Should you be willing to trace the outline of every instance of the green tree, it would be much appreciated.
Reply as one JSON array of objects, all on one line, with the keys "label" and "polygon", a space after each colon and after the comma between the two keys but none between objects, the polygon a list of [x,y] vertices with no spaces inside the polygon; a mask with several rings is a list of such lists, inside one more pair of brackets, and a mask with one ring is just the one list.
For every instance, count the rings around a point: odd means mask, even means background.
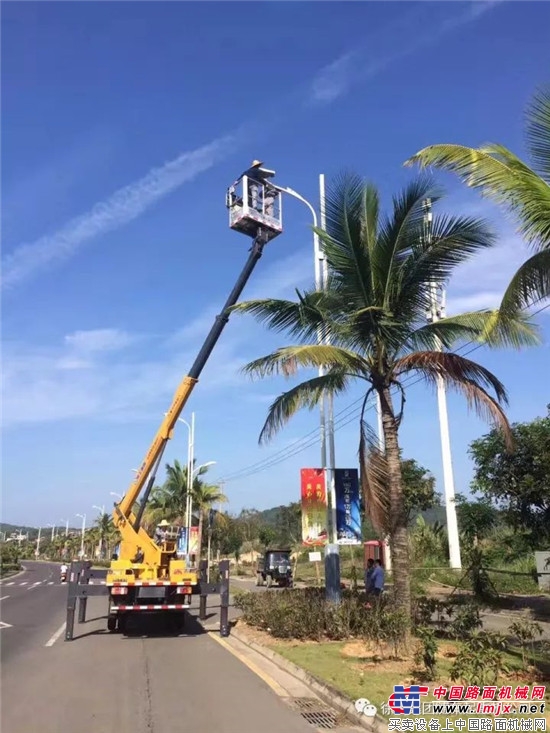
[{"label": "green tree", "polygon": [[282,546],[294,546],[300,543],[302,535],[301,510],[301,504],[298,502],[293,502],[286,506],[281,506],[275,527],[276,533],[276,542]]},{"label": "green tree", "polygon": [[[268,441],[300,408],[314,409],[327,391],[338,396],[357,380],[366,386],[360,421],[359,455],[365,503],[373,523],[389,534],[393,561],[395,604],[410,617],[410,562],[398,433],[404,410],[404,378],[417,374],[431,386],[441,377],[448,388],[461,392],[478,413],[495,421],[509,440],[509,425],[501,406],[506,400],[506,389],[494,375],[479,364],[449,350],[461,340],[483,339],[496,315],[488,311],[470,312],[427,324],[425,315],[430,303],[429,285],[446,283],[457,266],[495,242],[485,223],[470,217],[435,216],[429,246],[423,238],[423,203],[429,196],[435,203],[440,197],[426,181],[414,180],[393,202],[393,211],[386,218],[381,214],[378,190],[357,176],[345,176],[328,189],[326,201],[327,231],[318,230],[330,270],[326,291],[297,292],[296,301],[267,299],[244,302],[234,307],[235,311],[251,314],[274,330],[285,331],[301,343],[281,348],[246,365],[246,373],[261,378],[277,374],[294,377],[300,369],[325,369],[324,376],[314,376],[289,389],[272,403],[259,442]],[[497,323],[490,340],[493,345],[534,343],[534,335],[524,316]],[[371,429],[365,424],[365,408],[374,391],[380,399],[385,449],[381,451]],[[330,338],[330,345],[316,343],[318,333]]]},{"label": "green tree", "polygon": [[407,515],[407,520],[409,523],[414,513],[422,512],[432,508],[439,504],[439,496],[435,490],[435,478],[423,467],[414,459],[405,459],[401,461],[401,472],[403,485],[404,505],[404,510]]},{"label": "green tree", "polygon": [[457,494],[455,498],[457,510],[457,517],[459,528],[468,544],[472,543],[475,547],[479,540],[485,539],[496,528],[498,521],[498,512],[493,505],[490,500],[486,499],[479,501],[469,501],[461,495]]},{"label": "green tree", "polygon": [[423,167],[432,166],[456,173],[467,185],[480,190],[482,194],[507,208],[519,222],[521,232],[534,251],[515,274],[504,294],[501,305],[501,313],[513,312],[550,296],[550,87],[536,93],[527,111],[526,140],[531,160],[531,167],[503,146],[498,144],[488,144],[476,149],[454,144],[440,144],[430,146],[418,152],[405,165],[418,163]]},{"label": "green tree", "polygon": [[266,525],[261,527],[259,531],[258,538],[262,546],[267,549],[272,543],[276,541],[277,534],[276,530],[270,526]]},{"label": "green tree", "polygon": [[220,538],[220,550],[223,555],[233,555],[238,563],[240,556],[240,550],[244,540],[244,538],[241,524],[237,518],[231,517],[227,523],[222,536]]},{"label": "green tree", "polygon": [[511,455],[505,451],[501,435],[493,430],[481,438],[472,442],[469,451],[475,465],[472,489],[493,501],[503,510],[509,523],[516,528],[527,532],[533,547],[545,548],[550,540],[550,405],[548,415],[526,423],[516,423],[511,427],[515,443],[515,450]]},{"label": "green tree", "polygon": [[193,508],[198,514],[198,545],[200,554],[202,547],[203,531],[204,521],[207,514],[215,505],[227,502],[227,498],[223,493],[218,485],[212,485],[201,482],[194,487],[193,494]]}]

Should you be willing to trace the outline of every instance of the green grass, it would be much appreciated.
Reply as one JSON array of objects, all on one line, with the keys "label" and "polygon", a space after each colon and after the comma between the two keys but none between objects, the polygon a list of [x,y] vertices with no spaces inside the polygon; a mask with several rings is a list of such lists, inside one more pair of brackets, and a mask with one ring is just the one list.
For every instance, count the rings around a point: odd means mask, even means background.
[{"label": "green grass", "polygon": [[[286,659],[308,671],[318,679],[338,690],[351,700],[355,700],[361,697],[367,698],[381,711],[382,704],[386,704],[395,684],[412,682],[412,662],[401,662],[383,661],[372,663],[371,657],[359,657],[347,656],[342,653],[348,642],[299,643],[269,641],[269,646]],[[438,661],[438,680],[428,683],[431,689],[440,683],[444,684],[449,682],[449,671],[453,660],[441,657]],[[519,673],[521,660],[518,654],[513,652],[506,655],[506,661],[517,673],[518,679],[508,684],[533,684],[533,680],[522,680]],[[546,658],[540,657],[536,661],[543,663]],[[444,721],[445,716],[428,716],[438,718]],[[550,677],[546,680],[540,684],[548,684]]]},{"label": "green grass", "polygon": [[389,694],[393,691],[393,687],[398,681],[394,672],[378,672],[374,675],[366,674],[361,675],[353,665],[359,660],[342,656],[342,650],[346,644],[345,642],[307,643],[298,645],[277,642],[269,645],[279,654],[341,692],[350,699],[354,700],[365,696],[378,707],[389,698]]}]

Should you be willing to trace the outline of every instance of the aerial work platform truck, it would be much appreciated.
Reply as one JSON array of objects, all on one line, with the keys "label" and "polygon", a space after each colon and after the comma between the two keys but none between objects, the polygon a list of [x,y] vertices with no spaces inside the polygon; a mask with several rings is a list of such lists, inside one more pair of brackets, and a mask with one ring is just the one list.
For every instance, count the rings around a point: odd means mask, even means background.
[{"label": "aerial work platform truck", "polygon": [[176,624],[183,624],[184,612],[191,602],[191,596],[200,592],[198,567],[188,565],[189,551],[184,559],[177,556],[177,532],[165,532],[162,539],[151,537],[143,526],[143,515],[168,441],[172,438],[177,421],[189,398],[229,318],[229,309],[236,304],[260,257],[266,244],[282,233],[281,191],[269,183],[275,172],[264,168],[261,161],[256,160],[227,190],[226,199],[230,228],[252,238],[252,246],[246,263],[189,371],[177,388],[171,405],[163,420],[131,485],[124,496],[114,507],[113,521],[121,536],[119,554],[111,563],[106,576],[106,584],[109,594],[108,629],[123,631],[129,614],[138,612],[171,614]]}]

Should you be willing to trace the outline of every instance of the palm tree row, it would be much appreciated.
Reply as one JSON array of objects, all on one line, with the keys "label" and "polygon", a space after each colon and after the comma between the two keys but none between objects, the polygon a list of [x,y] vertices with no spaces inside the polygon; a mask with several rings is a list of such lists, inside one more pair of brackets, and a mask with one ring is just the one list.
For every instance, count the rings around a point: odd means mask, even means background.
[{"label": "palm tree row", "polygon": [[[435,215],[429,244],[423,234],[423,202],[430,197],[435,204],[441,196],[428,180],[418,178],[394,199],[391,213],[383,215],[378,189],[355,174],[338,178],[327,192],[327,222],[325,230],[318,229],[330,271],[326,290],[297,292],[297,300],[264,299],[244,302],[233,307],[237,312],[250,314],[274,331],[284,332],[296,342],[249,363],[243,370],[254,378],[281,375],[293,378],[299,370],[324,368],[324,376],[312,376],[280,395],[272,404],[260,436],[260,443],[270,440],[296,412],[305,407],[313,410],[327,393],[342,394],[354,383],[363,384],[364,396],[358,440],[361,482],[370,519],[381,533],[389,535],[393,561],[396,604],[410,617],[410,561],[400,462],[399,430],[405,414],[405,378],[415,372],[431,387],[440,380],[463,395],[472,408],[502,429],[509,450],[513,449],[511,429],[504,411],[508,396],[504,385],[487,368],[456,353],[458,345],[475,340],[492,348],[530,346],[540,343],[536,327],[522,308],[548,296],[550,237],[550,100],[539,97],[530,133],[540,177],[499,145],[479,151],[438,146],[424,150],[412,160],[450,168],[506,205],[520,218],[524,234],[539,250],[519,271],[505,292],[500,309],[471,311],[426,324],[433,286],[446,286],[457,267],[480,252],[496,245],[497,239],[486,222],[477,218]],[[384,446],[381,450],[365,420],[365,408],[370,395],[375,392],[381,405]],[[504,159],[508,166],[508,174],[494,172]],[[317,341],[319,332],[324,336],[321,345]]]}]

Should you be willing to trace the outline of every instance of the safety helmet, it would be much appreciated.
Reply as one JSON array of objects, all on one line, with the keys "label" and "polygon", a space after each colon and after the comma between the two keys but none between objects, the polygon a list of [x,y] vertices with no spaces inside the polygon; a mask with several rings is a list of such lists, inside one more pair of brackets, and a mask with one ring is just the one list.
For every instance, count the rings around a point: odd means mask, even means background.
[{"label": "safety helmet", "polygon": [[263,165],[263,162],[256,159],[252,162],[251,167],[259,167]]},{"label": "safety helmet", "polygon": [[164,519],[159,523],[159,526],[163,527],[165,526],[169,526],[168,520]]}]

